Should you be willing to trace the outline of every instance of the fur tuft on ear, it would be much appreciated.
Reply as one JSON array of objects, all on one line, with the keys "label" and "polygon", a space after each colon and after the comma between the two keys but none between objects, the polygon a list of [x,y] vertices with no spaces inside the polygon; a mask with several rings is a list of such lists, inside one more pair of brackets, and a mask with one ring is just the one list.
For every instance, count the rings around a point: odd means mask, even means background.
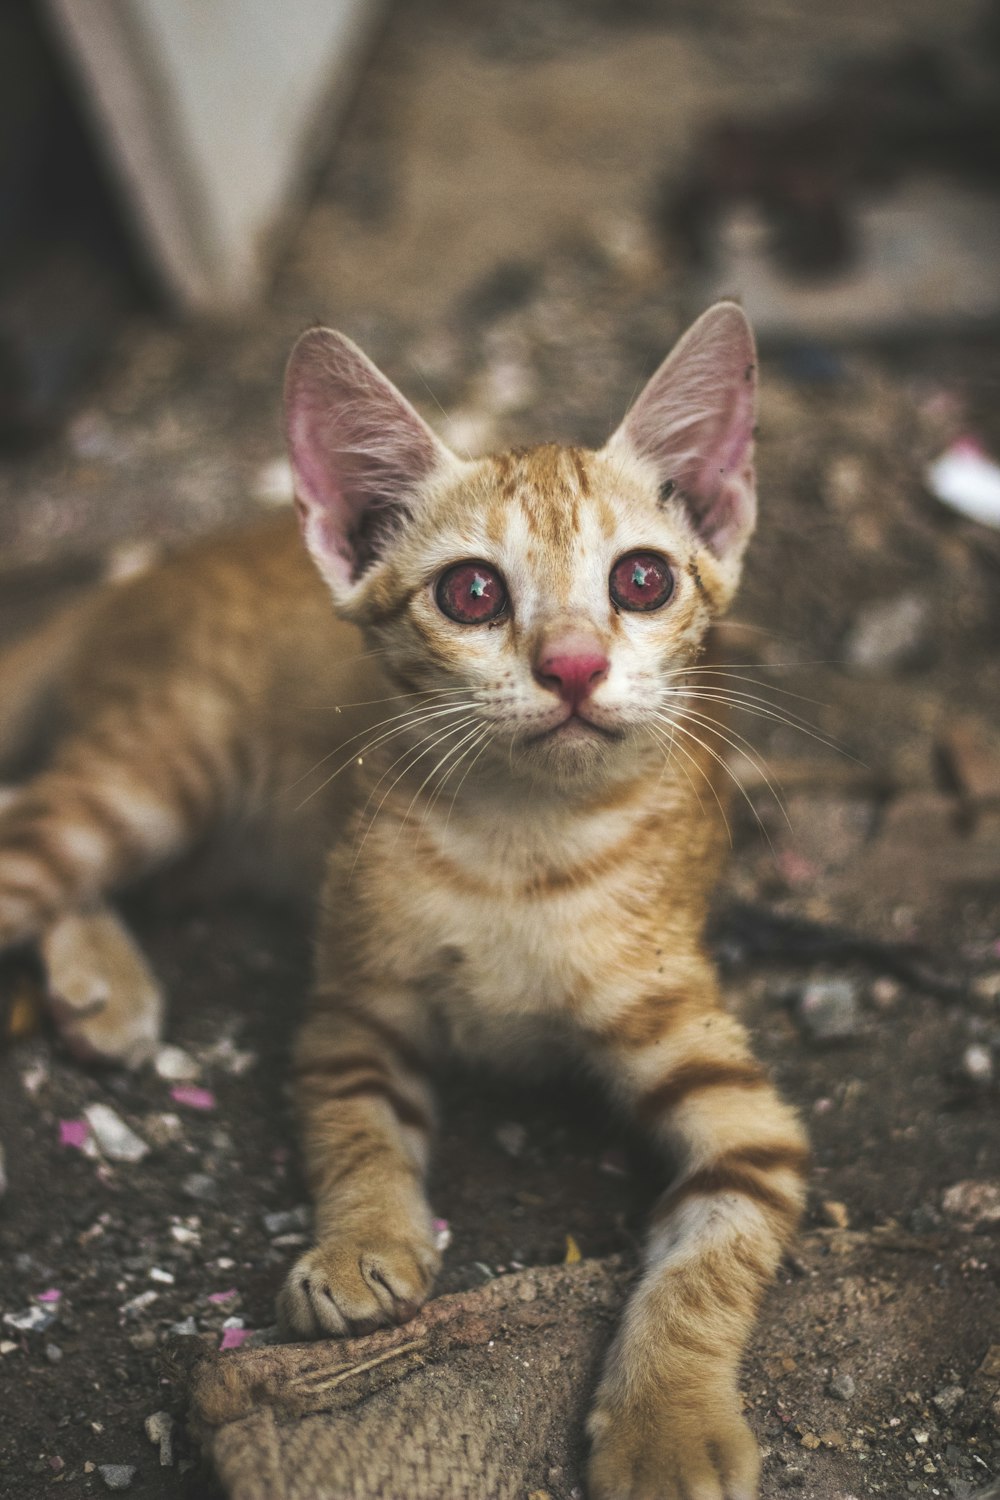
[{"label": "fur tuft on ear", "polygon": [[387,540],[411,510],[421,484],[451,455],[413,407],[352,341],[333,330],[314,328],[301,335],[290,356],[285,379],[285,428],[305,542],[336,598],[344,598],[384,551]]},{"label": "fur tuft on ear", "polygon": [[663,497],[676,496],[701,538],[720,561],[737,564],[757,519],[753,461],[756,385],[756,354],[752,330],[741,308],[733,302],[721,302],[708,309],[685,334],[646,385],[608,445],[625,443],[635,455],[653,464]]}]

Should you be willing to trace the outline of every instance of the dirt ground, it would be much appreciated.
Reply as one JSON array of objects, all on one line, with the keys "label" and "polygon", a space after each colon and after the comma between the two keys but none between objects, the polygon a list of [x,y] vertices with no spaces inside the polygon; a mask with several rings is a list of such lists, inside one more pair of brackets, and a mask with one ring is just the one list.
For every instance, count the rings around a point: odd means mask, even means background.
[{"label": "dirt ground", "polygon": [[[723,924],[728,996],[754,1027],[761,1056],[810,1124],[816,1163],[804,1241],[771,1294],[744,1381],[747,1411],[765,1449],[765,1497],[972,1496],[1000,1474],[1000,901],[1000,534],[959,519],[928,495],[923,467],[957,431],[970,430],[1000,454],[1000,336],[984,332],[866,347],[764,346],[760,452],[762,517],[730,641],[734,691],[748,694],[721,749],[743,787],[730,813],[734,854],[719,910],[736,899],[929,949],[952,989],[936,996],[850,953],[807,964],[775,956],[753,963]],[[836,59],[920,38],[945,43],[969,24],[971,3],[796,7],[790,0],[434,2],[394,10],[311,206],[290,243],[268,303],[236,327],[136,321],[64,433],[0,474],[0,634],[11,635],[100,572],[283,499],[277,396],[285,354],[299,328],[318,318],[354,335],[454,444],[474,449],[553,436],[599,443],[695,308],[692,290],[650,229],[653,194],[712,112],[809,96]],[[193,895],[173,876],[128,899],[132,920],[172,997],[167,1038],[195,1060],[202,1109],[177,1101],[160,1076],[82,1072],[42,1034],[0,1051],[0,1131],[10,1184],[0,1204],[0,1315],[48,1309],[51,1325],[35,1332],[0,1323],[0,1496],[102,1495],[109,1483],[100,1466],[127,1466],[136,1498],[213,1495],[179,1424],[171,1464],[162,1466],[143,1422],[164,1409],[183,1424],[184,1389],[163,1374],[162,1350],[179,1326],[220,1335],[228,1318],[256,1331],[271,1325],[274,1293],[306,1233],[295,1143],[282,1084],[291,1030],[308,981],[308,915],[250,898]],[[562,1262],[570,1236],[584,1256],[633,1255],[654,1183],[641,1151],[575,1083],[541,1095],[488,1079],[450,1078],[431,1196],[453,1234],[440,1289],[472,1288],[512,1267]],[[108,1104],[153,1148],[140,1164],[102,1162],[60,1141],[60,1127],[96,1101]],[[552,1500],[580,1496],[579,1452],[547,1481]]]}]

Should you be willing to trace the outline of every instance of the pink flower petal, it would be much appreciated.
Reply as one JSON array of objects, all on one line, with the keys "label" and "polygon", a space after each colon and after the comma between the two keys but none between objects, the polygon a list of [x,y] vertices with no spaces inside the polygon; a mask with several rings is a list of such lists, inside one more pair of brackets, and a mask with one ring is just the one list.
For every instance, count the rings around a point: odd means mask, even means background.
[{"label": "pink flower petal", "polygon": [[225,1350],[242,1346],[252,1335],[252,1330],[241,1328],[229,1328],[224,1330],[220,1344],[220,1350]]},{"label": "pink flower petal", "polygon": [[226,1291],[215,1292],[208,1295],[208,1300],[213,1303],[218,1304],[228,1301],[238,1295],[237,1289],[233,1288]]},{"label": "pink flower petal", "polygon": [[58,1303],[62,1297],[62,1291],[56,1288],[50,1288],[34,1296],[34,1300],[39,1303],[52,1304]]},{"label": "pink flower petal", "polygon": [[85,1119],[59,1120],[59,1142],[63,1146],[82,1150],[91,1132],[89,1124]]},{"label": "pink flower petal", "polygon": [[198,1110],[207,1111],[213,1110],[216,1106],[216,1100],[214,1094],[209,1090],[193,1085],[176,1085],[170,1090],[172,1099],[179,1104]]}]

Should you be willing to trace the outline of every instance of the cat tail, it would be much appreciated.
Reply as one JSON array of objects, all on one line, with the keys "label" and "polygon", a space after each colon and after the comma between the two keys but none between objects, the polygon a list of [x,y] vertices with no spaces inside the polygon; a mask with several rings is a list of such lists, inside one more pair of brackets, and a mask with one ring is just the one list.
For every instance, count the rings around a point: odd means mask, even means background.
[{"label": "cat tail", "polygon": [[0,775],[6,774],[43,737],[47,721],[51,719],[58,687],[78,648],[83,627],[93,611],[96,600],[90,599],[64,609],[35,631],[17,640],[0,653]]}]

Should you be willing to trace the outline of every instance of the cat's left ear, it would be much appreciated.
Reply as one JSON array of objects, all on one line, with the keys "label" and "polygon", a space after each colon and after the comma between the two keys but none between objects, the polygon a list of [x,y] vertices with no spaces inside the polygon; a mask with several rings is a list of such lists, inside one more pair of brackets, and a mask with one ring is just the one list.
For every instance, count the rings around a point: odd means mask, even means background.
[{"label": "cat's left ear", "polygon": [[665,502],[675,495],[702,540],[725,568],[736,569],[756,521],[756,493],[753,459],[756,389],[756,352],[751,328],[741,308],[733,302],[720,302],[706,311],[685,334],[647,384],[607,446],[612,452],[623,445],[651,465]]},{"label": "cat's left ear", "polygon": [[366,574],[376,564],[418,500],[421,487],[442,465],[455,464],[455,458],[399,391],[349,338],[330,329],[311,328],[298,339],[288,362],[285,384],[285,427],[304,539],[338,604],[346,607],[355,597]]}]

